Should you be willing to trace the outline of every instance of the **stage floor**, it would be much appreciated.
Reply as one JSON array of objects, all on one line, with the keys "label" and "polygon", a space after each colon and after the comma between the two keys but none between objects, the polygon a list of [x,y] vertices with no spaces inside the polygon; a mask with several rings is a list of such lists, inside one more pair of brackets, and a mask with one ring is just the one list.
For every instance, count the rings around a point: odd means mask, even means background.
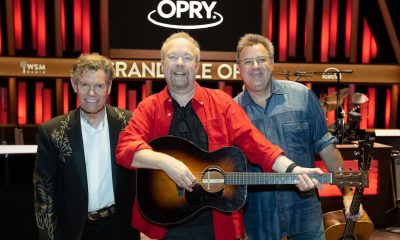
[{"label": "stage floor", "polygon": [[[399,240],[400,238],[400,233],[393,233],[389,232],[382,228],[377,228],[379,229],[375,229],[370,239],[368,240]],[[142,234],[141,236],[141,240],[152,240],[146,236]]]}]

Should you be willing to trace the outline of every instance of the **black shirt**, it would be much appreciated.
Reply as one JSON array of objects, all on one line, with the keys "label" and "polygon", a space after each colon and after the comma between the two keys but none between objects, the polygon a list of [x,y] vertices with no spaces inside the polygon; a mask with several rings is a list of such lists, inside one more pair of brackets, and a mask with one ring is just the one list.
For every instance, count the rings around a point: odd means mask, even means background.
[{"label": "black shirt", "polygon": [[[169,135],[178,136],[190,141],[203,150],[208,151],[208,139],[204,127],[192,107],[192,100],[185,107],[181,107],[172,97],[173,101],[174,113],[169,131]],[[167,233],[167,239],[214,239],[212,211],[209,209],[204,212],[195,216],[194,218],[185,223],[178,225],[169,227]]]},{"label": "black shirt", "polygon": [[185,107],[181,107],[174,99],[173,101],[174,113],[173,117],[169,131],[169,135],[178,136],[190,141],[200,148],[206,151],[208,150],[208,139],[204,128],[201,122],[198,117],[195,113],[192,107],[192,101],[189,102]]}]

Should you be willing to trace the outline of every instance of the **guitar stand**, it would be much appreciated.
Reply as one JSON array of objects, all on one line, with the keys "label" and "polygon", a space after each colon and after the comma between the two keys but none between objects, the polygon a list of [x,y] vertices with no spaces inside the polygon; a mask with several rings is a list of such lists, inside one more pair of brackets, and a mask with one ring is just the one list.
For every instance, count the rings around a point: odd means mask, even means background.
[{"label": "guitar stand", "polygon": [[384,214],[387,215],[395,210],[397,210],[397,211],[395,215],[395,226],[389,227],[384,229],[387,231],[394,233],[400,233],[400,228],[398,219],[399,215],[400,207],[400,199],[399,199],[397,200],[396,201],[396,205],[390,209]]},{"label": "guitar stand", "polygon": [[398,184],[395,179],[396,171],[395,165],[395,161],[396,157],[400,156],[399,151],[393,150],[391,156],[394,160],[390,166],[390,178],[392,183],[393,189],[393,196],[395,196],[394,202],[394,206],[384,213],[387,215],[395,211],[393,224],[394,226],[386,228],[385,230],[394,233],[400,233],[400,223],[399,219],[400,215],[400,192],[396,191],[395,190],[395,185]]},{"label": "guitar stand", "polygon": [[392,233],[400,233],[400,227],[389,227],[384,230],[391,232]]}]

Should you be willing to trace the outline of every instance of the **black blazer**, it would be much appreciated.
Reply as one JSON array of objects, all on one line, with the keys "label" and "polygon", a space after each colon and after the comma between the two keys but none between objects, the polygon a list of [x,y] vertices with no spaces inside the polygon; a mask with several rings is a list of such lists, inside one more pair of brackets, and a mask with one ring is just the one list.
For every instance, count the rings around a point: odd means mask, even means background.
[{"label": "black blazer", "polygon": [[[34,201],[36,218],[40,239],[52,239],[81,240],[83,229],[87,220],[88,206],[88,198],[87,179],[79,109],[75,109],[66,115],[56,117],[40,125],[38,131],[37,138],[38,150],[35,163],[33,176],[34,188]],[[127,124],[132,114],[131,112],[114,107],[106,106],[109,129],[112,172],[115,200],[119,223],[122,228],[123,236],[130,240],[140,239],[139,233],[130,226],[131,215],[135,191],[135,172],[127,170],[116,164],[115,155],[115,150],[118,140],[119,134]]]}]

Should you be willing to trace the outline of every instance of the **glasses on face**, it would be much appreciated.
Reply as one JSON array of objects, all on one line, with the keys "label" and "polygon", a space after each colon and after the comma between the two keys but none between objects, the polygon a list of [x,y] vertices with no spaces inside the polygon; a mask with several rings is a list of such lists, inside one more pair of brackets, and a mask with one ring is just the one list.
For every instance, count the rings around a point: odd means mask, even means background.
[{"label": "glasses on face", "polygon": [[244,65],[248,66],[252,66],[255,60],[256,61],[258,65],[263,64],[269,61],[271,59],[267,56],[258,56],[254,58],[243,58],[238,61],[242,62]]},{"label": "glasses on face", "polygon": [[90,89],[94,89],[94,92],[98,93],[96,94],[101,94],[105,92],[107,89],[107,85],[105,84],[99,84],[91,85],[87,83],[83,82],[79,82],[78,85],[79,90],[80,90],[85,93],[86,93],[90,91]]},{"label": "glasses on face", "polygon": [[179,58],[181,58],[184,63],[188,63],[193,61],[194,60],[194,56],[193,56],[189,54],[185,54],[184,56],[180,56],[173,54],[168,54],[166,57],[167,60],[174,63],[179,61]]}]

